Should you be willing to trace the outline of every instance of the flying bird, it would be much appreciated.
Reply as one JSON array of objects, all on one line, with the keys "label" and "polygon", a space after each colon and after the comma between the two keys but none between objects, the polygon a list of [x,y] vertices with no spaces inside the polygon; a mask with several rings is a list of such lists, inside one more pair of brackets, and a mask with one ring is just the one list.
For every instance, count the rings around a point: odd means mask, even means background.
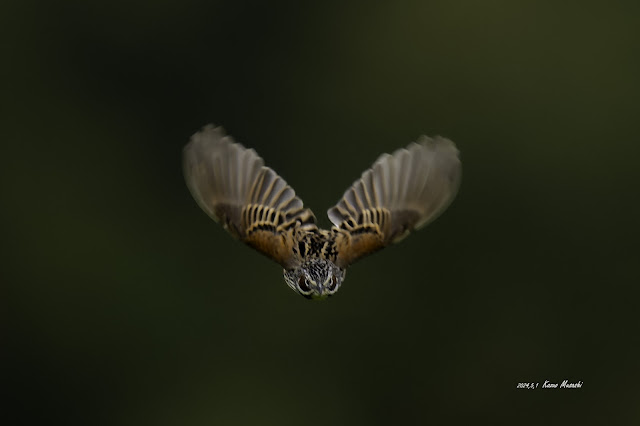
[{"label": "flying bird", "polygon": [[347,267],[359,259],[403,239],[414,229],[418,229],[432,221],[451,203],[457,191],[461,175],[461,165],[455,144],[446,138],[421,136],[417,141],[391,154],[384,154],[348,188],[339,202],[328,210],[328,217],[334,226],[329,230],[319,229],[312,211],[304,206],[291,187],[259,157],[255,151],[235,142],[221,127],[208,125],[193,135],[183,151],[183,166],[186,183],[195,200],[202,209],[232,235],[278,263],[284,268],[284,280],[290,288],[308,299],[323,299],[336,293],[343,283]]}]

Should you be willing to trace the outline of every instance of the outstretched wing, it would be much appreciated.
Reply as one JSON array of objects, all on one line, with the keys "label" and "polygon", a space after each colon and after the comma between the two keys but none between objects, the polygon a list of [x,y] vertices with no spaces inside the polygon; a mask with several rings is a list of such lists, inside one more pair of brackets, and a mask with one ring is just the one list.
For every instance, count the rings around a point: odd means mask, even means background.
[{"label": "outstretched wing", "polygon": [[293,250],[295,228],[300,227],[315,227],[315,217],[309,209],[305,209],[301,200],[295,194],[294,190],[270,168],[264,166],[264,162],[253,149],[247,149],[224,134],[223,128],[207,125],[199,132],[193,135],[183,152],[183,166],[186,183],[191,193],[201,208],[217,222],[221,223],[227,231],[240,240],[271,258],[288,270],[300,262]]},{"label": "outstretched wing", "polygon": [[436,218],[448,206],[455,196],[459,185],[461,174],[461,165],[456,147],[452,141],[441,137],[431,138],[422,135],[416,143],[410,144],[407,148],[398,150],[391,155],[385,153],[347,190],[338,204],[327,211],[331,221],[339,230],[336,237],[337,254],[337,265],[343,268],[364,256],[401,240],[412,230],[420,228]]}]

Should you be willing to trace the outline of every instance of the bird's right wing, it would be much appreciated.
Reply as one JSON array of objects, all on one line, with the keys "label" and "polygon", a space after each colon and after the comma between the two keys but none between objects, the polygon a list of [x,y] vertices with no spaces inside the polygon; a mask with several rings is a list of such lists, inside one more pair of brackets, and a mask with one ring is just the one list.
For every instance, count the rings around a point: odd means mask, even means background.
[{"label": "bird's right wing", "polygon": [[295,254],[294,230],[298,227],[315,227],[315,218],[311,210],[304,208],[301,200],[295,194],[294,190],[270,168],[264,166],[264,162],[253,149],[247,149],[224,134],[223,128],[207,125],[199,132],[193,135],[183,152],[183,166],[186,183],[197,204],[216,222],[220,222],[229,233],[272,259],[287,269],[297,266],[300,257]]},{"label": "bird's right wing", "polygon": [[391,155],[383,154],[344,194],[338,204],[327,211],[331,222],[339,229],[336,239],[337,253],[337,265],[344,268],[360,258],[401,240],[411,231],[420,228],[436,218],[451,203],[457,191],[461,175],[461,165],[455,145],[452,141],[441,137],[430,138],[423,135],[417,142],[410,144],[407,148],[398,150]]}]

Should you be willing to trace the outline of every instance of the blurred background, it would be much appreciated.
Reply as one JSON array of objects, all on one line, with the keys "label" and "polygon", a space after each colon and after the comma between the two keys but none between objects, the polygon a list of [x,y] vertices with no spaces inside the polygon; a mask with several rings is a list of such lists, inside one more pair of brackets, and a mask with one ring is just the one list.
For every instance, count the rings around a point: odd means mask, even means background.
[{"label": "blurred background", "polygon": [[[9,0],[0,6],[2,56],[1,79],[2,294],[3,374],[15,415],[5,424],[162,425],[309,425],[466,424],[484,421],[506,424],[633,424],[640,420],[638,309],[638,103],[640,99],[639,2],[468,1],[350,2],[145,1],[113,2]],[[380,154],[402,147],[422,134],[447,136],[459,145],[464,177],[457,199],[437,221],[408,239],[353,266],[339,294],[324,303],[307,301],[287,288],[280,267],[230,237],[198,208],[182,180],[181,151],[191,135],[209,121],[223,126],[236,140],[254,149],[292,185],[323,226],[330,226],[325,212]],[[519,382],[564,381],[585,383],[580,390],[517,390]]]}]

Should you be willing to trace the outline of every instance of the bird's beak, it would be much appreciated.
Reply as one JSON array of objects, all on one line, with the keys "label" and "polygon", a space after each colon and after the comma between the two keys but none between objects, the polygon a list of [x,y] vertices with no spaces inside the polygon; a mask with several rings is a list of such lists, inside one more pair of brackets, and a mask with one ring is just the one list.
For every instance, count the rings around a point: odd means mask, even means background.
[{"label": "bird's beak", "polygon": [[328,299],[329,295],[328,293],[319,292],[318,294],[313,294],[311,298],[316,301],[322,301]]}]

